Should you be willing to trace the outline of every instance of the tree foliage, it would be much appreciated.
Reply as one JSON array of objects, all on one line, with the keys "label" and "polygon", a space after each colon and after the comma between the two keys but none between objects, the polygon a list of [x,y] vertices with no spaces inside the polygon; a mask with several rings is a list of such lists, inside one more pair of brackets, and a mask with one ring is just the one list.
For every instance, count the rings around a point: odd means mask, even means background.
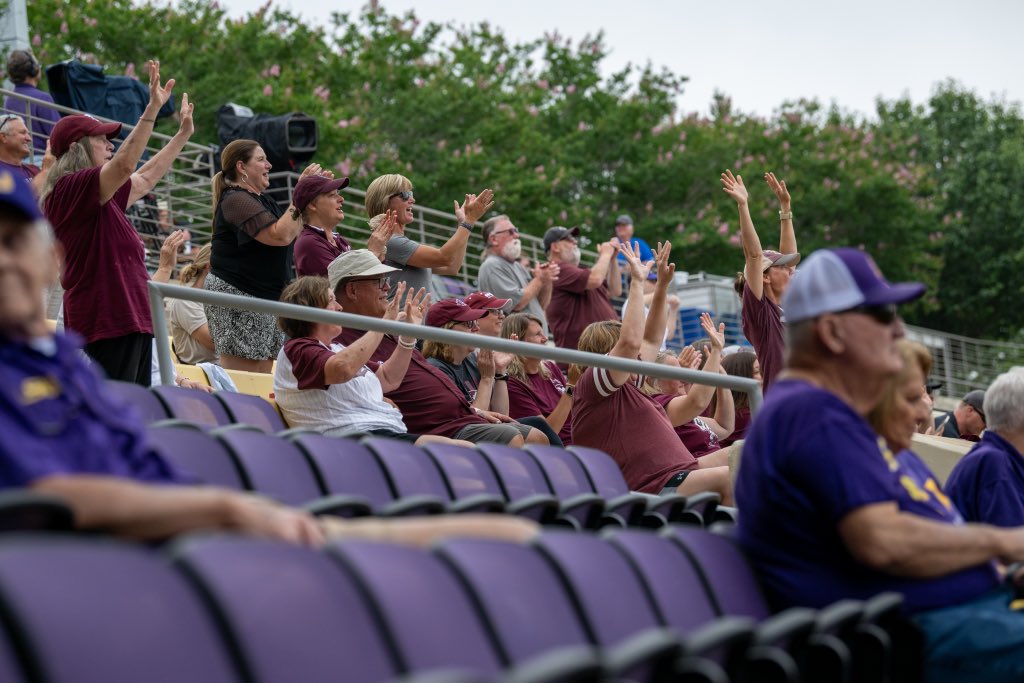
[{"label": "tree foliage", "polygon": [[726,94],[717,95],[708,116],[679,114],[675,105],[686,78],[649,65],[602,74],[606,49],[601,34],[575,42],[556,34],[513,45],[496,26],[421,23],[413,13],[393,16],[373,1],[354,14],[336,13],[329,27],[311,26],[270,4],[243,19],[231,20],[216,3],[187,0],[174,7],[109,0],[67,4],[58,0],[34,0],[28,8],[35,48],[45,64],[74,57],[103,64],[109,73],[131,73],[153,55],[197,104],[197,142],[216,142],[215,111],[229,100],[266,112],[304,111],[320,121],[319,160],[364,187],[377,174],[399,171],[414,180],[419,201],[441,208],[470,191],[493,187],[500,212],[508,213],[522,230],[539,235],[552,224],[580,225],[593,239],[605,239],[617,213],[631,213],[646,240],[672,239],[681,269],[728,274],[741,267],[736,209],[720,189],[719,175],[726,167],[745,176],[752,193],[752,213],[766,247],[778,239],[774,199],[759,177],[769,169],[789,182],[801,251],[840,245],[863,246],[891,278],[926,281],[931,295],[909,311],[909,319],[967,335],[1007,337],[1024,328],[1024,307],[1006,306],[1020,290],[1018,273],[1024,260],[1023,209],[1015,200],[1024,184],[1024,127],[1019,107],[984,100],[952,83],[941,84],[926,106],[907,101],[879,102],[877,119],[863,119],[810,101],[786,102],[768,119],[734,111]]}]

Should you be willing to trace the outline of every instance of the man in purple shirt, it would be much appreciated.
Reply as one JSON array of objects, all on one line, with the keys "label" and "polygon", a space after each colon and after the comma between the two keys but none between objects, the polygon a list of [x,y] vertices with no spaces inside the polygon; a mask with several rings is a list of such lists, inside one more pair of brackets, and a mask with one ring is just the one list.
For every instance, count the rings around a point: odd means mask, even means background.
[{"label": "man in purple shirt", "polygon": [[779,251],[763,250],[751,218],[748,203],[748,194],[741,176],[734,176],[728,169],[722,176],[723,190],[736,201],[739,213],[741,242],[745,259],[744,271],[737,277],[736,288],[742,299],[741,320],[744,334],[753,346],[760,364],[763,380],[763,390],[767,391],[775,376],[783,367],[783,311],[780,302],[799,259],[792,219],[791,200],[785,182],[777,180],[772,172],[765,174],[765,180],[779,199],[781,230]]},{"label": "man in purple shirt", "polygon": [[904,594],[904,607],[925,636],[925,679],[929,681],[1006,681],[1024,678],[1024,615],[1009,608],[1013,591],[1001,587],[995,562],[1024,560],[1024,529],[1003,529],[965,522],[940,489],[916,485],[923,478],[894,456],[864,418],[878,400],[886,383],[901,370],[902,360],[896,342],[905,333],[895,305],[922,297],[925,289],[920,283],[889,284],[868,255],[852,248],[816,251],[795,275],[782,301],[787,317],[788,364],[755,419],[746,440],[735,492],[740,514],[738,537],[775,608],[797,605],[820,607],[845,598],[865,598],[887,590]]},{"label": "man in purple shirt", "polygon": [[978,444],[956,464],[946,483],[946,491],[967,520],[1005,527],[1024,526],[1024,407],[1024,367],[1018,366],[999,376],[984,394],[983,414],[989,422]]},{"label": "man in purple shirt", "polygon": [[[41,104],[32,103],[16,97],[6,96],[4,103],[5,113],[19,114],[30,127],[33,134],[30,152],[30,163],[41,163],[47,146],[46,141],[51,133],[53,126],[62,116],[55,109]],[[13,50],[7,61],[7,75],[15,85],[14,92],[19,95],[51,103],[55,102],[51,96],[37,87],[42,75],[41,66],[30,50]]]}]

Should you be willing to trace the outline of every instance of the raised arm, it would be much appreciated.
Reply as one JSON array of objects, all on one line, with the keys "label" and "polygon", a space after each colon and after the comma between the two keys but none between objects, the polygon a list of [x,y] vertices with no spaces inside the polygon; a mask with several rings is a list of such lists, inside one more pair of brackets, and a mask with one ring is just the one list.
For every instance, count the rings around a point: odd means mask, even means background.
[{"label": "raised arm", "polygon": [[[706,409],[715,393],[715,387],[709,385],[691,384],[687,395],[674,398],[666,407],[666,412],[673,426],[679,426],[685,424],[701,414]],[[724,347],[724,322],[716,329],[713,321],[708,313],[704,312],[701,316],[701,325],[710,340],[710,348],[705,347],[707,359],[703,368],[705,372],[718,373],[721,369],[721,352]]]},{"label": "raised arm", "polygon": [[[399,337],[397,346],[391,356],[378,369],[377,376],[385,393],[393,390],[399,387],[407,371],[416,342],[415,338]],[[430,296],[423,287],[415,293],[410,291],[406,299],[403,312],[398,313],[398,303],[402,300],[405,282],[400,282],[397,286],[395,296],[391,299],[385,313],[384,319],[394,319],[416,325],[422,324],[424,312],[430,306]]]},{"label": "raised arm", "polygon": [[174,84],[174,79],[169,79],[164,86],[160,85],[159,60],[150,60],[148,64],[150,78],[149,83],[150,98],[145,110],[137,123],[112,158],[101,167],[99,178],[100,194],[99,203],[104,204],[110,200],[121,186],[131,178],[151,136],[158,112],[170,97]]},{"label": "raised arm", "polygon": [[[617,252],[617,247],[610,242],[605,242],[598,245],[598,259],[590,271],[587,284],[587,289],[595,289],[605,284]],[[621,283],[619,286],[619,295],[621,295]],[[618,267],[617,264],[615,267],[617,272]]]},{"label": "raised arm", "polygon": [[664,341],[667,313],[667,291],[674,278],[675,265],[669,261],[671,250],[671,244],[667,241],[657,245],[657,252],[655,256],[655,263],[658,278],[652,298],[645,326],[643,343],[640,355],[641,360],[649,362],[655,361]]},{"label": "raised arm", "polygon": [[[254,239],[259,242],[271,246],[288,246],[297,238],[303,227],[303,222],[300,213],[290,204],[284,214],[273,224],[257,233]],[[333,171],[325,170],[317,163],[310,163],[300,175],[299,180],[310,175],[320,175],[333,178]]]},{"label": "raised arm", "polygon": [[734,176],[730,170],[726,170],[721,176],[723,190],[736,201],[740,220],[741,242],[745,259],[744,274],[747,286],[759,301],[763,295],[763,275],[761,265],[763,254],[762,246],[752,221],[748,204],[749,195],[743,181],[742,176]]},{"label": "raised arm", "polygon": [[791,198],[785,182],[778,180],[772,172],[767,172],[764,179],[779,201],[780,219],[780,236],[779,251],[783,254],[794,253],[798,251],[792,217]]},{"label": "raised arm", "polygon": [[152,280],[163,283],[168,283],[172,277],[174,269],[177,264],[177,260],[178,250],[185,241],[191,237],[190,232],[183,230],[175,230],[166,236],[160,248],[158,268],[152,276]]},{"label": "raised arm", "polygon": [[[619,250],[624,254],[630,271],[630,294],[623,312],[619,338],[608,355],[635,360],[640,354],[644,339],[644,324],[643,283],[647,276],[652,264],[641,263],[638,253],[634,250],[632,245],[627,243],[619,246]],[[609,378],[616,387],[621,386],[629,380],[630,372],[608,370]]]},{"label": "raised arm", "polygon": [[180,119],[179,128],[174,137],[156,154],[131,176],[132,186],[129,202],[130,205],[153,190],[157,183],[167,172],[194,132],[193,112],[194,104],[190,100],[186,92],[182,97],[179,115]]},{"label": "raised arm", "polygon": [[462,267],[472,226],[493,206],[493,192],[487,188],[479,195],[467,194],[461,207],[455,200],[454,211],[458,224],[455,232],[447,242],[439,248],[421,244],[408,260],[408,265],[419,268],[432,268],[437,275],[456,275]]}]

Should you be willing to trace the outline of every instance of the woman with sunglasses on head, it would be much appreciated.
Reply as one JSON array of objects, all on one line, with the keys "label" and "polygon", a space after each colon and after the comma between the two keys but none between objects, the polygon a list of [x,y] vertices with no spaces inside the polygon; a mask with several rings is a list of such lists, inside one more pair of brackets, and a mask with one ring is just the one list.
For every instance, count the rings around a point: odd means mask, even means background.
[{"label": "woman with sunglasses on head", "polygon": [[[291,278],[292,244],[303,228],[302,215],[293,203],[284,212],[275,200],[264,193],[270,186],[269,176],[272,166],[260,144],[254,140],[240,139],[227,144],[221,154],[222,171],[217,173],[212,181],[214,225],[210,271],[204,286],[209,291],[277,301]],[[284,340],[273,315],[217,306],[205,305],[210,331],[222,366],[227,369],[268,373]],[[299,182],[310,176],[322,176],[333,180],[333,173],[322,170],[319,164],[313,163],[306,167],[300,176]]]},{"label": "woman with sunglasses on head", "polygon": [[412,208],[415,203],[411,180],[399,174],[388,174],[376,178],[367,189],[364,201],[367,214],[372,218],[389,210],[395,211],[397,227],[387,246],[385,264],[400,269],[393,279],[395,283],[402,281],[411,289],[417,290],[423,287],[432,292],[431,277],[433,273],[441,275],[456,275],[462,267],[470,234],[475,224],[493,205],[493,192],[487,188],[478,195],[467,194],[462,205],[455,201],[453,210],[458,223],[454,234],[441,247],[433,247],[416,242],[405,235],[405,227],[414,220]]}]

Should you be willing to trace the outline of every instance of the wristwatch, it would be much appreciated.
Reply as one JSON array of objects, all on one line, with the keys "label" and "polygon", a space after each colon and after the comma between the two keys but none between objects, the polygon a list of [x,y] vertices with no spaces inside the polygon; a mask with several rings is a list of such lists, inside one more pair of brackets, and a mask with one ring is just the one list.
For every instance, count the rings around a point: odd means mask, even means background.
[{"label": "wristwatch", "polygon": [[506,381],[509,377],[508,373],[496,373],[493,378],[496,381]]},{"label": "wristwatch", "polygon": [[575,386],[570,384],[565,386],[564,391],[565,394],[571,397],[573,396],[573,394]]}]

